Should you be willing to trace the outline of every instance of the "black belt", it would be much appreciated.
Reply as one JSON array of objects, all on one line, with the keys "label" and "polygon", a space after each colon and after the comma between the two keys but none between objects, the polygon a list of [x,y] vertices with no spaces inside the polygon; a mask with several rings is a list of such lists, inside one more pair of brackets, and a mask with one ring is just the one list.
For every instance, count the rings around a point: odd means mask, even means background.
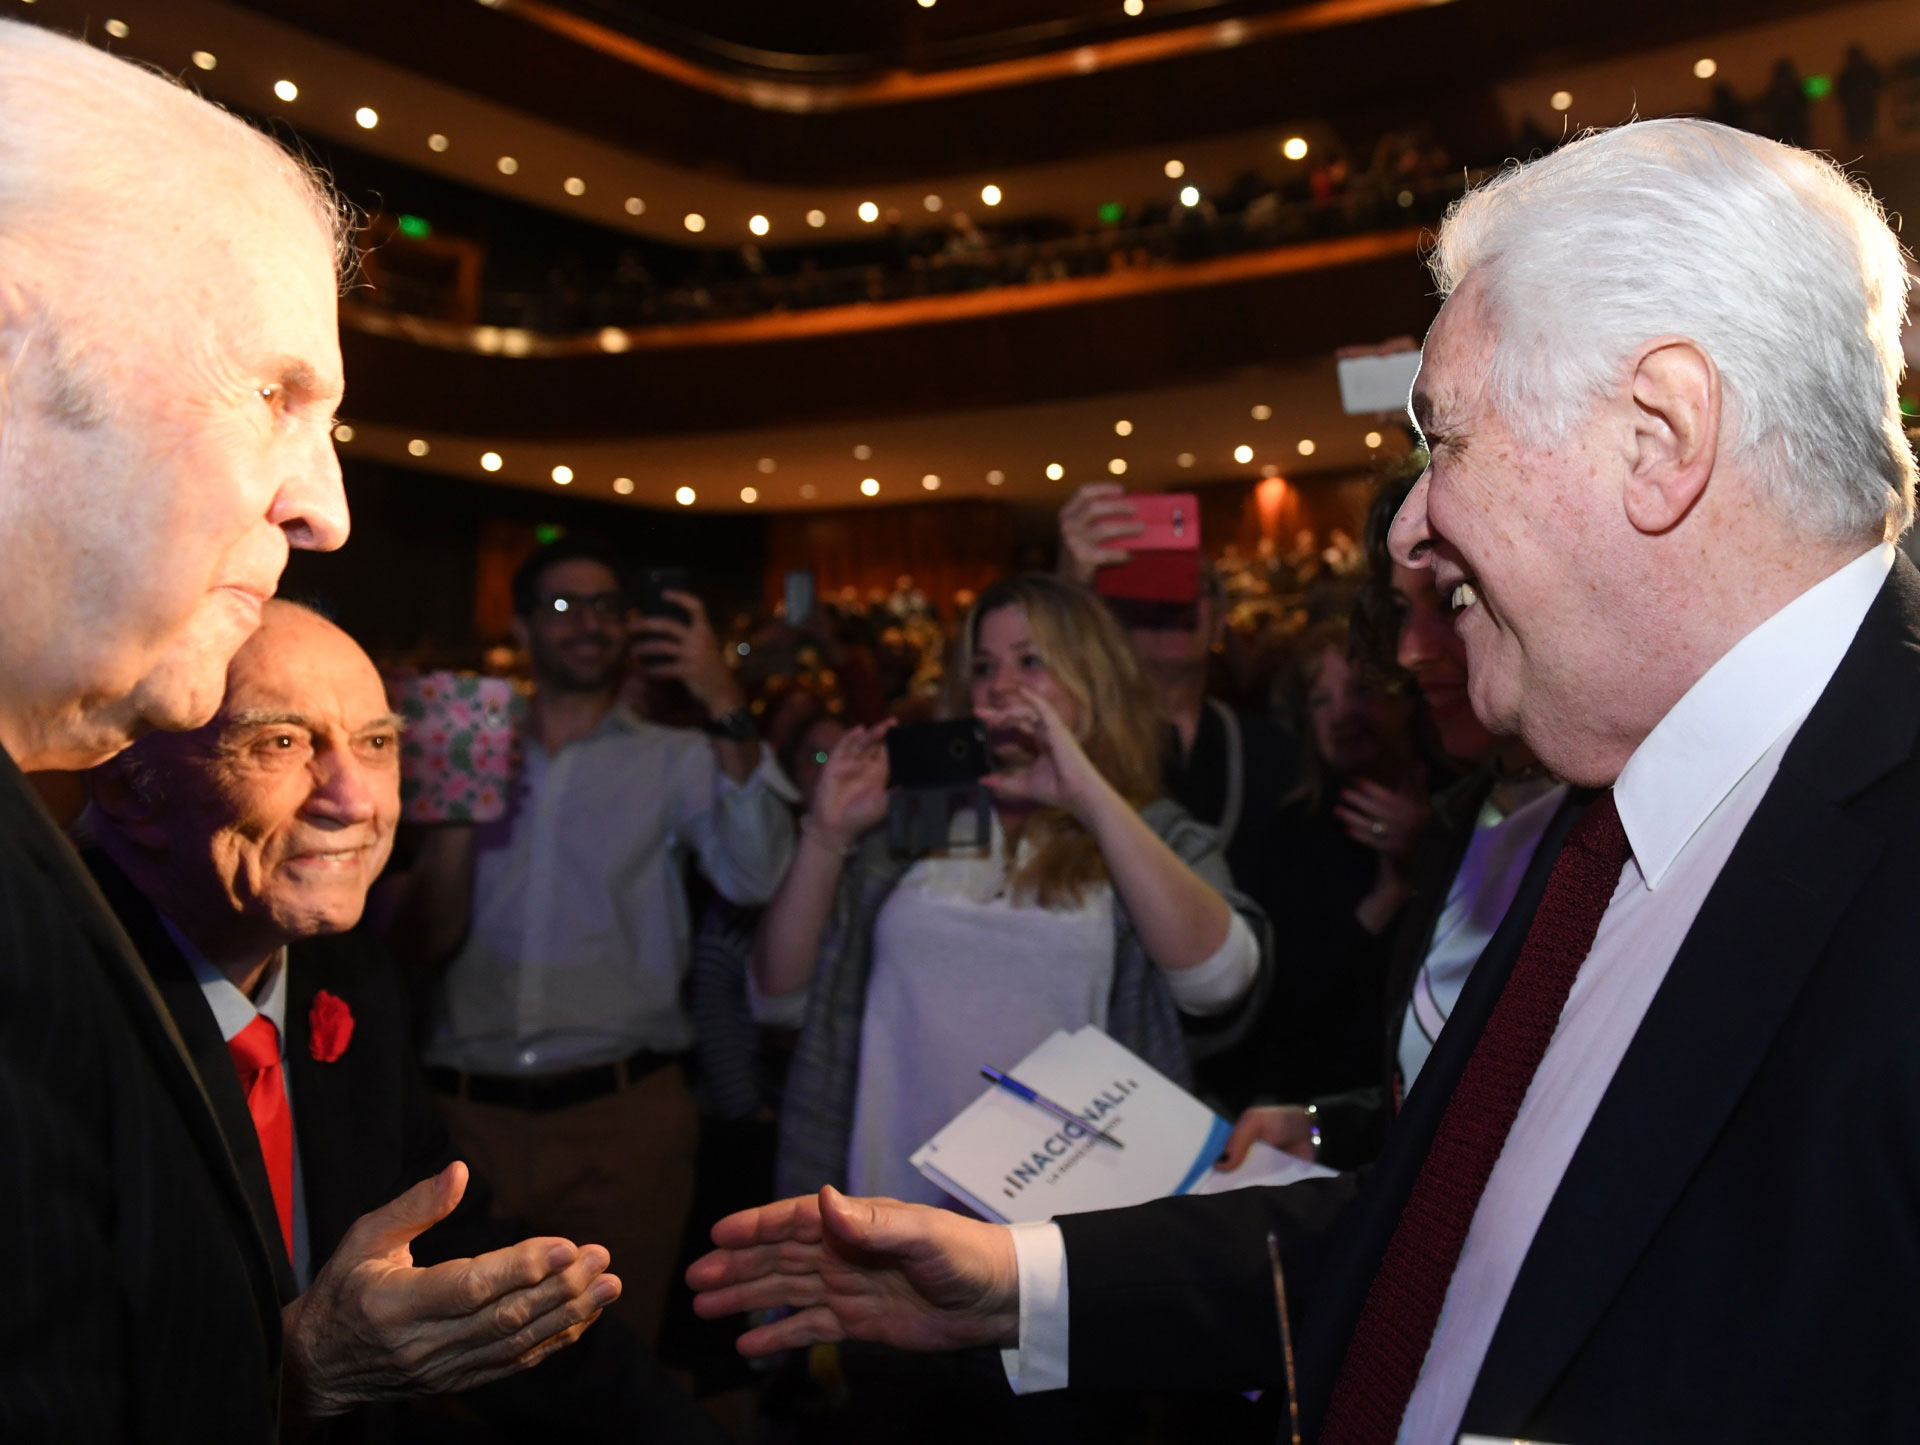
[{"label": "black belt", "polygon": [[556,1110],[610,1095],[679,1060],[680,1055],[641,1050],[625,1059],[555,1075],[528,1078],[474,1074],[443,1067],[428,1067],[425,1072],[429,1086],[437,1092],[488,1105],[509,1107],[537,1113]]}]

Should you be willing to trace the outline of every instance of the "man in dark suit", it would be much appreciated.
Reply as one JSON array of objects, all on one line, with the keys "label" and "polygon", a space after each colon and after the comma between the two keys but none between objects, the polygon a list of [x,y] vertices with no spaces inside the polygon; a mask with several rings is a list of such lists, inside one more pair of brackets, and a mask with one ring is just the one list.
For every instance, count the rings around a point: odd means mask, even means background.
[{"label": "man in dark suit", "polygon": [[[900,1342],[1013,1344],[1020,1387],[1296,1384],[1302,1435],[1326,1442],[1450,1441],[1460,1432],[1557,1440],[1907,1440],[1920,1431],[1920,1071],[1920,920],[1905,843],[1920,812],[1920,575],[1891,545],[1912,520],[1914,467],[1897,411],[1905,261],[1877,206],[1824,160],[1705,122],[1660,120],[1584,138],[1475,192],[1448,218],[1433,261],[1446,304],[1430,333],[1412,405],[1433,457],[1393,528],[1395,559],[1432,569],[1468,650],[1474,711],[1593,798],[1551,830],[1506,922],[1489,944],[1365,1184],[1327,1181],[1080,1216],[1013,1231],[884,1202],[794,1200],[724,1221],[694,1277],[710,1314],[783,1299],[804,1308],[741,1342],[750,1351],[850,1333]],[[1284,1267],[1295,1347],[1284,1370],[1271,1251]]]},{"label": "man in dark suit", "polygon": [[[280,1420],[332,1410],[345,1321],[377,1311],[376,1339],[416,1344],[418,1363],[504,1369],[580,1327],[597,1270],[569,1246],[564,1266],[534,1255],[448,1272],[343,1267],[286,1331],[299,1370],[281,1387],[283,1317],[267,1252],[196,1073],[117,924],[21,773],[94,765],[149,729],[200,725],[218,704],[226,664],[277,584],[289,547],[333,549],[346,537],[346,508],[328,431],[342,387],[335,306],[340,213],[325,188],[285,150],[159,76],[42,29],[0,21],[0,86],[19,121],[1,133],[0,377],[0,888],[0,1280],[0,1436],[10,1440],[267,1440]],[[439,1181],[377,1223],[386,1235],[451,1206]],[[470,1316],[447,1305],[461,1291],[534,1321],[503,1341],[491,1309]]]},{"label": "man in dark suit", "polygon": [[[150,737],[97,770],[85,857],[146,964],[202,1079],[271,1255],[281,1301],[293,1303],[364,1215],[419,1181],[441,1175],[455,1158],[416,1061],[403,985],[394,967],[370,940],[353,932],[369,885],[385,862],[400,807],[396,725],[374,666],[347,634],[308,610],[276,600],[231,663],[222,710],[199,731]],[[577,1439],[721,1440],[715,1426],[665,1376],[632,1333],[609,1320],[538,1370],[467,1393],[465,1404],[505,1434],[561,1428]],[[232,1051],[235,1039],[264,1017],[277,1032],[294,1127],[284,1149],[285,1188],[273,1178],[274,1139],[260,1128]],[[458,1208],[411,1244],[418,1265],[512,1248],[520,1233],[488,1215],[489,1190],[473,1177]],[[328,1438],[372,1439],[408,1434],[393,1409],[368,1408],[347,1415]]]}]

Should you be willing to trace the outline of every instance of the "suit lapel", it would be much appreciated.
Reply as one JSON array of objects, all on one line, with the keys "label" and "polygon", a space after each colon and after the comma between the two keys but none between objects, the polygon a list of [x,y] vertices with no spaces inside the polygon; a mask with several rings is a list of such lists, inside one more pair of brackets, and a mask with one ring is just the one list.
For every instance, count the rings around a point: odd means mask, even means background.
[{"label": "suit lapel", "polygon": [[1472,1430],[1520,1432],[1593,1330],[1732,1114],[1820,956],[1829,935],[1890,839],[1847,814],[1844,802],[1911,756],[1920,727],[1920,670],[1914,666],[1920,579],[1903,559],[1892,573],[1836,674],[1783,759],[1780,770],[1710,892],[1571,1161],[1518,1276],[1464,1417]]},{"label": "suit lapel", "polygon": [[302,1160],[309,1241],[316,1270],[357,1215],[351,1201],[367,1198],[361,1178],[367,1153],[356,1141],[374,1136],[371,1126],[363,1126],[363,1108],[398,1109],[399,1100],[383,1099],[362,1086],[362,1062],[370,1057],[369,1050],[355,1047],[356,1039],[333,1061],[319,1062],[312,1052],[311,1013],[317,993],[326,988],[342,999],[356,1015],[364,1014],[363,1001],[332,959],[327,939],[288,945],[288,1068],[295,1098],[295,1122]]}]

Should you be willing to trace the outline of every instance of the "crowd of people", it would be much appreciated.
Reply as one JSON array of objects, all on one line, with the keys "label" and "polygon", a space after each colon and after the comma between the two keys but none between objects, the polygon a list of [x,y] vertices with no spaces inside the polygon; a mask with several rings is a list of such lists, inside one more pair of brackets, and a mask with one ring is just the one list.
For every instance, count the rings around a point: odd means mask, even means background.
[{"label": "crowd of people", "polygon": [[[329,431],[343,384],[336,326],[340,207],[288,151],[160,77],[43,30],[0,22],[0,84],[34,122],[0,132],[7,372],[0,526],[0,1204],[0,1436],[21,1440],[518,1439],[980,1439],[1450,1441],[1464,1432],[1567,1440],[1908,1439],[1920,1418],[1914,916],[1906,843],[1920,792],[1920,577],[1895,546],[1912,522],[1916,465],[1898,419],[1907,260],[1875,201],[1821,157],[1706,121],[1643,122],[1581,140],[1476,190],[1449,218],[1431,262],[1444,301],[1411,399],[1423,449],[1374,499],[1359,540],[1182,573],[1146,600],[1108,595],[1145,524],[1117,486],[1086,486],[1061,511],[1058,567],[994,580],[942,628],[907,584],[868,614],[725,645],[703,602],[582,536],[544,543],[514,576],[515,641],[530,663],[523,706],[388,685],[360,645],[322,615],[272,595],[289,549],[338,549],[350,525]],[[999,1226],[912,1169],[910,1152],[979,1093],[979,1064],[1092,1025],[1235,1120],[1225,1176],[1260,1142],[1329,1166],[1314,1178]],[[1223,699],[1211,679],[1238,609],[1278,620],[1290,684]],[[978,769],[913,796],[890,744],[937,717]],[[25,775],[83,774],[84,805],[63,830]],[[187,195],[208,224],[188,238],[173,223]]]}]

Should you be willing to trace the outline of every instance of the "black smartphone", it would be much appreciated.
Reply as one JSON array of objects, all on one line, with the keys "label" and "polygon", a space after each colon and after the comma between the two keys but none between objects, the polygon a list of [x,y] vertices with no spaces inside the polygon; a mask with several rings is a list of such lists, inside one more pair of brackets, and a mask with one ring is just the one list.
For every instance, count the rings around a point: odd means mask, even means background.
[{"label": "black smartphone", "polygon": [[684,625],[691,624],[692,616],[684,606],[666,599],[664,593],[669,591],[692,592],[690,572],[684,567],[643,568],[637,575],[637,609],[643,617],[666,617]]},{"label": "black smartphone", "polygon": [[992,771],[987,731],[982,721],[971,716],[947,721],[898,725],[886,734],[891,787],[917,789],[969,786]]}]

